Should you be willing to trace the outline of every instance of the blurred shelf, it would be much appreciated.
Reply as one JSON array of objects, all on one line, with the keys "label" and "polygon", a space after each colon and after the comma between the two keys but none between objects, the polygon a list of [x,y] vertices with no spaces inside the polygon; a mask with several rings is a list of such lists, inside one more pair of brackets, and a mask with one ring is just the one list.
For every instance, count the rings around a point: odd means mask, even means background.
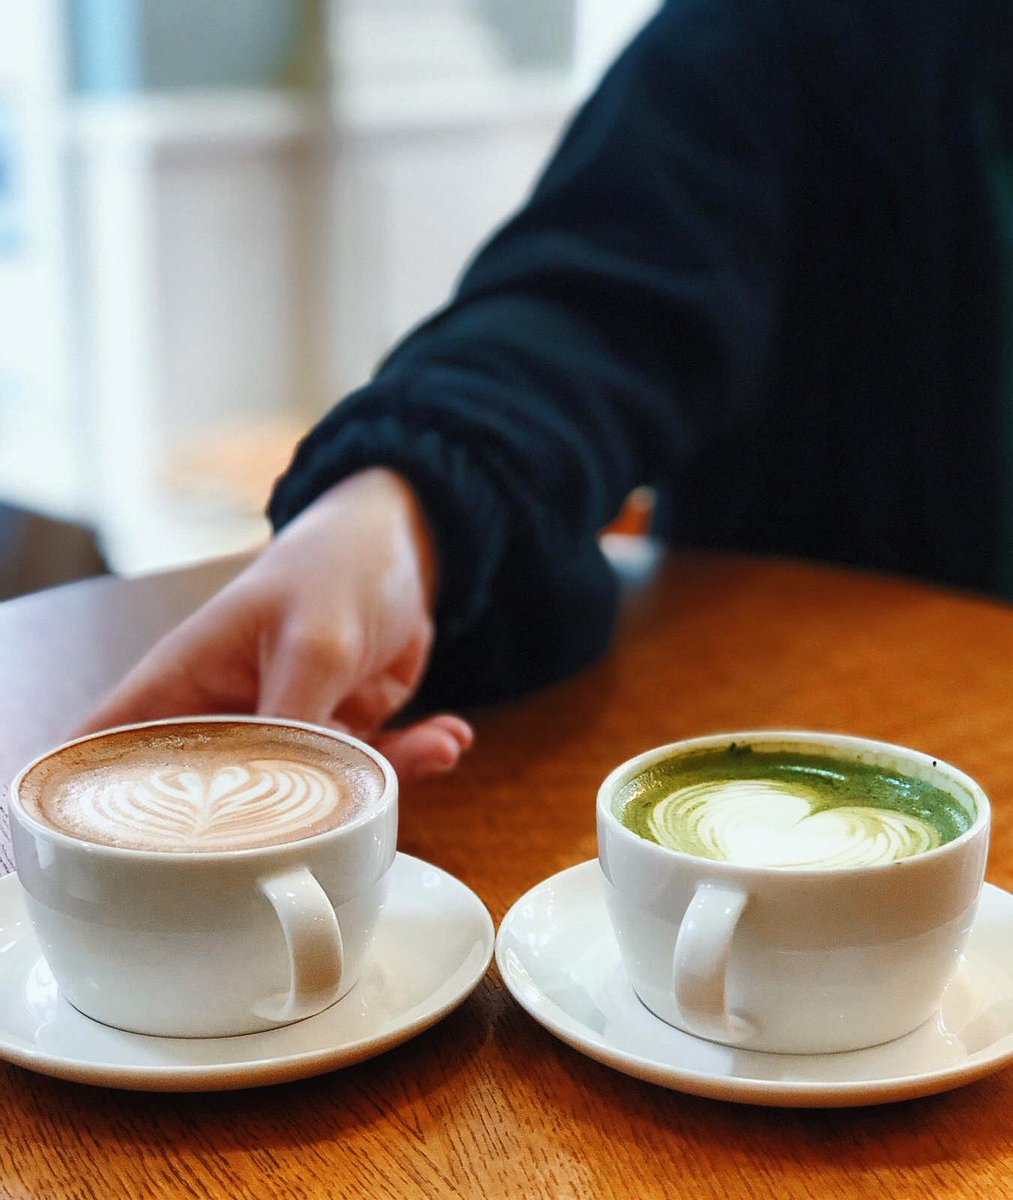
[{"label": "blurred shelf", "polygon": [[246,417],[205,429],[199,436],[192,435],[166,454],[158,472],[159,482],[178,505],[190,502],[195,508],[217,511],[241,521],[262,517],[275,481],[290,463],[297,445],[312,424],[311,417],[293,412],[259,419]]},{"label": "blurred shelf", "polygon": [[175,509],[171,506],[148,509],[143,520],[129,527],[104,529],[101,541],[102,551],[111,568],[119,575],[135,575],[194,564],[203,561],[256,550],[269,540],[270,528],[265,517],[216,516],[203,510]]},{"label": "blurred shelf", "polygon": [[306,91],[271,89],[135,93],[109,98],[75,98],[66,105],[64,127],[69,142],[80,147],[127,146],[188,146],[213,143],[272,143],[299,140],[325,131],[328,120],[355,137],[420,131],[555,120],[572,109],[580,98],[573,79],[564,72],[499,72],[472,79],[423,80],[339,87],[330,106]]},{"label": "blurred shelf", "polygon": [[486,125],[521,124],[559,118],[573,109],[580,98],[578,89],[571,75],[563,71],[539,72],[504,71],[469,79],[411,80],[398,83],[366,84],[337,89],[333,105],[334,117],[340,128],[358,137],[446,128],[451,130]]},{"label": "blurred shelf", "polygon": [[271,88],[129,93],[114,97],[79,97],[67,102],[64,131],[71,142],[83,146],[102,146],[110,143],[145,146],[186,145],[222,142],[282,142],[303,139],[321,126],[326,110],[309,92]]}]

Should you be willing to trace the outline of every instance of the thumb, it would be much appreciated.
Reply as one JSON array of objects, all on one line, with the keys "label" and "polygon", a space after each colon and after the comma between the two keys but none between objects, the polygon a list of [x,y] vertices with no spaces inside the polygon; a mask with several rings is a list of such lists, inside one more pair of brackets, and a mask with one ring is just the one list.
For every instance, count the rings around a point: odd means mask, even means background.
[{"label": "thumb", "polygon": [[375,747],[390,760],[402,782],[410,783],[432,775],[447,772],[456,766],[461,756],[473,744],[474,734],[470,725],[458,716],[451,714],[439,714],[402,729],[382,732],[371,739]]}]

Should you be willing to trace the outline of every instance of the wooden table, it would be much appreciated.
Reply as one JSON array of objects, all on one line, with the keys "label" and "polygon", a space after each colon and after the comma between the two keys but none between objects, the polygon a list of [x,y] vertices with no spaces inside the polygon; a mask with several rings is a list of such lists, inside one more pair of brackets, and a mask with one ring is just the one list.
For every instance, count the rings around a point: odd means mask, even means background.
[{"label": "wooden table", "polygon": [[[440,1025],[384,1056],[316,1079],[254,1091],[197,1095],[134,1094],[70,1084],[0,1065],[0,1197],[286,1197],[746,1197],[1013,1196],[1013,1070],[940,1096],[876,1108],[819,1111],[752,1108],[680,1095],[618,1074],[558,1042],[515,1005],[493,968],[472,997]],[[979,777],[996,801],[990,881],[1013,889],[1013,609],[996,603],[867,575],[786,563],[700,555],[669,559],[644,583],[629,586],[615,651],[584,674],[520,703],[476,714],[478,745],[458,772],[404,795],[401,848],[447,869],[478,891],[498,922],[514,899],[543,877],[595,855],[593,801],[597,784],[611,766],[644,747],[699,732],[765,726],[824,728],[899,741],[947,758]],[[220,564],[161,578],[79,585],[0,606],[0,778],[67,730],[118,672],[159,632],[200,601],[235,568]]]}]

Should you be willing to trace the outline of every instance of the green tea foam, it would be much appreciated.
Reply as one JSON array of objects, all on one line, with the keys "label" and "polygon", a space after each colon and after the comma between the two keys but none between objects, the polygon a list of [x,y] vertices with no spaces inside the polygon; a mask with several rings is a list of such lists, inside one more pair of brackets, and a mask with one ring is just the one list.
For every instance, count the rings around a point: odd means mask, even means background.
[{"label": "green tea foam", "polygon": [[892,863],[923,853],[961,836],[974,819],[951,793],[925,781],[877,766],[791,751],[761,751],[733,746],[670,759],[653,765],[631,781],[618,793],[614,808],[619,819],[635,833],[662,846],[701,857],[743,865],[796,868],[834,868]]}]

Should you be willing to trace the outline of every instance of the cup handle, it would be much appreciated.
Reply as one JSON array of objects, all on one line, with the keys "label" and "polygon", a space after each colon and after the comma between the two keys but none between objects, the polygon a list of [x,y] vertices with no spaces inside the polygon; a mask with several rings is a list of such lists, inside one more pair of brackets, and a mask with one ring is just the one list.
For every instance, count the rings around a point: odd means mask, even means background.
[{"label": "cup handle", "polygon": [[740,889],[704,880],[698,885],[680,926],[675,946],[673,967],[676,1002],[688,1032],[704,1038],[728,1044],[738,1044],[756,1033],[756,1026],[739,1014],[729,1013],[727,1005],[727,970],[732,939],[749,895]]},{"label": "cup handle", "polygon": [[258,1015],[280,1022],[293,1022],[318,1013],[336,1001],[340,992],[344,958],[341,931],[332,905],[325,892],[307,867],[299,868],[259,880],[260,890],[271,903],[281,924],[289,952],[291,980],[288,996],[279,1002],[258,1006]]}]

